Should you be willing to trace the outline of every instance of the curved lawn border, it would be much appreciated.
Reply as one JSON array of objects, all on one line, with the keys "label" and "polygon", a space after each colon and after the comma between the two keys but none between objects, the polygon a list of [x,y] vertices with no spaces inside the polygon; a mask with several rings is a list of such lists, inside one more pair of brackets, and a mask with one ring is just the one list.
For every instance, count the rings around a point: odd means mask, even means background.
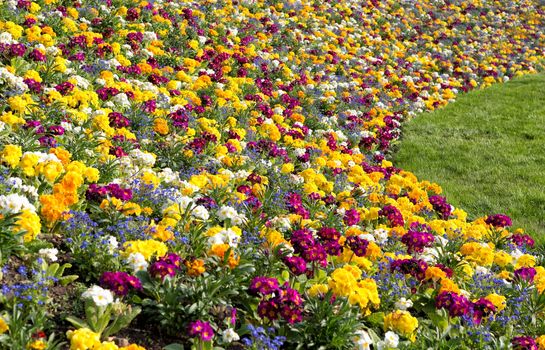
[{"label": "curved lawn border", "polygon": [[545,243],[545,74],[523,76],[508,82],[458,96],[456,101],[439,110],[422,114],[404,126],[403,137],[394,158],[394,164],[404,169],[414,172],[418,177],[439,183],[442,187],[447,198],[454,206],[464,208],[472,216],[477,217],[493,212],[504,212],[513,218],[515,227],[523,227],[540,241]]}]

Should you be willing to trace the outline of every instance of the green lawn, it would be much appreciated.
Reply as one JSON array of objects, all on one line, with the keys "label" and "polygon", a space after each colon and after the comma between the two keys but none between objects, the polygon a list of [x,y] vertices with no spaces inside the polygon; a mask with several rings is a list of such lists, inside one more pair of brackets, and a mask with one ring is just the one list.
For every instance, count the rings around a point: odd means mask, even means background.
[{"label": "green lawn", "polygon": [[545,74],[526,76],[482,90],[460,95],[456,101],[437,111],[420,115],[405,125],[399,148],[394,155],[394,165],[413,172],[420,178],[432,181],[441,185],[449,203],[467,211],[472,218],[486,214],[503,213],[512,217],[515,227],[523,227],[541,243],[545,243]]}]

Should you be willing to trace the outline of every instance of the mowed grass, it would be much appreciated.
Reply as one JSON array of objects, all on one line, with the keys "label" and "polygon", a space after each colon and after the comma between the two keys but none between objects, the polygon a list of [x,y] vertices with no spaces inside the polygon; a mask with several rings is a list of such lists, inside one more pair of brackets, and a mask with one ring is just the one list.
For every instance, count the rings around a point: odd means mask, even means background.
[{"label": "mowed grass", "polygon": [[514,227],[522,227],[541,244],[545,244],[545,74],[537,74],[514,79],[504,84],[498,84],[486,89],[460,95],[456,101],[437,111],[420,115],[405,125],[399,148],[394,155],[394,165],[413,172],[420,178],[435,182],[442,186],[444,195],[451,204],[467,211],[470,218],[497,213],[508,214],[513,220]]}]

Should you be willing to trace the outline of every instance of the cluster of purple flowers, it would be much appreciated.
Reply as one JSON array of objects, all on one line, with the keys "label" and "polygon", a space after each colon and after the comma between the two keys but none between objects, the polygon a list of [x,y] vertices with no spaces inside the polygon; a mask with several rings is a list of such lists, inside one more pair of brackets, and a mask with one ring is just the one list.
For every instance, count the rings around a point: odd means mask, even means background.
[{"label": "cluster of purple flowers", "polygon": [[327,253],[323,247],[318,240],[316,240],[312,234],[312,232],[306,229],[302,229],[293,231],[290,241],[294,249],[295,253],[300,255],[306,262],[318,262],[321,266],[325,267],[327,264]]},{"label": "cluster of purple flowers", "polygon": [[281,286],[275,278],[261,277],[258,276],[253,279],[249,288],[249,294],[262,297],[259,303],[257,311],[260,317],[275,320],[281,317],[290,324],[296,323],[302,321],[303,300],[297,290],[290,288],[287,283]]},{"label": "cluster of purple flowers", "polygon": [[437,295],[435,305],[437,309],[445,308],[448,312],[450,317],[457,317],[467,315],[471,312],[471,303],[465,296],[457,294],[453,292],[444,291]]},{"label": "cluster of purple flowers", "polygon": [[304,207],[302,203],[302,199],[300,195],[296,193],[289,193],[286,198],[286,204],[289,211],[298,215],[302,216],[303,219],[307,219],[311,216],[310,215],[309,211]]},{"label": "cluster of purple flowers", "polygon": [[491,315],[496,311],[496,307],[488,300],[484,298],[481,298],[475,302],[472,302],[462,295],[447,291],[443,291],[437,295],[435,305],[437,309],[443,308],[447,310],[450,317],[470,316],[475,324],[480,324],[483,318]]},{"label": "cluster of purple flowers", "polygon": [[357,236],[350,236],[346,239],[346,243],[354,253],[356,256],[361,257],[365,256],[369,243],[370,242],[366,240]]},{"label": "cluster of purple flowers", "polygon": [[437,195],[434,195],[429,197],[429,201],[432,205],[434,210],[439,213],[444,220],[448,219],[451,214],[452,210],[452,206],[448,203],[445,197]]},{"label": "cluster of purple flowers", "polygon": [[358,211],[355,209],[348,209],[350,210],[346,210],[343,220],[346,225],[349,226],[355,225],[359,223],[360,219],[360,215]]},{"label": "cluster of purple flowers", "polygon": [[435,239],[434,235],[431,233],[432,229],[428,225],[412,222],[407,233],[401,238],[401,242],[406,245],[409,253],[417,252],[421,253],[425,247],[431,246]]},{"label": "cluster of purple flowers", "polygon": [[404,221],[403,217],[401,213],[395,206],[391,205],[386,205],[379,211],[379,215],[383,217],[386,217],[390,223],[392,227],[399,226],[404,226]]},{"label": "cluster of purple flowers", "polygon": [[109,122],[110,126],[117,128],[127,127],[131,124],[130,123],[129,119],[122,114],[118,112],[112,112],[108,114]]},{"label": "cluster of purple flowers", "polygon": [[498,228],[502,228],[512,226],[512,221],[510,217],[506,215],[502,214],[495,214],[487,217],[485,221],[488,224]]},{"label": "cluster of purple flowers", "polygon": [[131,289],[139,290],[143,287],[139,279],[124,272],[118,271],[120,272],[104,272],[100,279],[100,284],[104,287],[112,291],[119,296],[126,296]]},{"label": "cluster of purple flowers", "polygon": [[159,258],[156,262],[151,265],[149,270],[150,274],[154,277],[159,277],[163,280],[166,276],[173,277],[177,274],[176,273],[180,268],[182,259],[176,253],[170,253],[165,256],[161,258]]},{"label": "cluster of purple flowers", "polygon": [[405,259],[395,260],[391,262],[390,267],[391,272],[397,271],[406,275],[410,275],[420,281],[425,280],[425,272],[428,268],[428,264],[423,260],[411,258],[412,259]]},{"label": "cluster of purple flowers", "polygon": [[519,247],[526,246],[531,248],[534,247],[535,242],[534,240],[531,236],[527,235],[518,234],[514,234],[508,239],[510,240],[517,246]]},{"label": "cluster of purple flowers", "polygon": [[323,246],[328,255],[335,256],[339,256],[341,253],[343,248],[339,242],[341,236],[339,232],[334,228],[326,227],[322,227],[317,233],[317,234],[321,240]]},{"label": "cluster of purple flowers", "polygon": [[129,188],[123,188],[118,184],[112,183],[105,186],[100,186],[96,184],[90,184],[86,193],[86,199],[97,202],[109,195],[113,197],[124,201],[128,201],[132,199],[132,190]]}]

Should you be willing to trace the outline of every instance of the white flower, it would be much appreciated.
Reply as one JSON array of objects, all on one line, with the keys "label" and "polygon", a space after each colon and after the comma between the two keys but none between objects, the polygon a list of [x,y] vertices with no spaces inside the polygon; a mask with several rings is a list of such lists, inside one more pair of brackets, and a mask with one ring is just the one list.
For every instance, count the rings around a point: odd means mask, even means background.
[{"label": "white flower", "polygon": [[0,196],[0,209],[8,212],[9,213],[18,213],[25,209],[35,212],[36,208],[31,204],[27,198],[18,194],[10,194],[8,195],[4,195]]},{"label": "white flower", "polygon": [[231,328],[228,328],[222,332],[222,340],[226,343],[230,343],[234,341],[238,341],[240,338],[238,334]]},{"label": "white flower", "polygon": [[202,205],[198,205],[193,209],[192,214],[193,217],[203,220],[207,220],[209,217],[209,213],[207,209],[203,206]]},{"label": "white flower", "polygon": [[373,234],[377,243],[381,244],[385,243],[388,239],[388,230],[380,228],[379,229],[375,229],[373,232]]},{"label": "white flower", "polygon": [[92,299],[95,305],[100,307],[109,305],[109,304],[113,303],[113,297],[112,292],[108,290],[96,285],[94,285],[82,294],[82,298],[88,299]]},{"label": "white flower", "polygon": [[387,332],[386,332],[384,340],[385,346],[388,348],[397,348],[399,344],[399,337],[395,332],[389,331]]},{"label": "white flower", "polygon": [[113,254],[118,247],[118,242],[116,237],[110,235],[106,237],[106,244],[108,248],[108,252],[111,254]]},{"label": "white flower", "polygon": [[218,214],[218,219],[221,220],[231,219],[231,220],[238,216],[238,214],[236,210],[232,207],[228,206],[223,206],[219,209]]},{"label": "white flower", "polygon": [[148,266],[148,264],[145,258],[141,253],[135,252],[133,253],[132,253],[127,257],[126,261],[130,268],[135,272],[139,271],[146,270]]},{"label": "white flower", "polygon": [[403,297],[402,297],[395,303],[395,307],[400,310],[406,310],[411,307],[413,306],[413,302]]},{"label": "white flower", "polygon": [[38,251],[39,255],[44,258],[50,261],[50,262],[54,262],[58,260],[57,258],[58,250],[55,248],[43,248]]},{"label": "white flower", "polygon": [[364,330],[359,330],[355,332],[355,335],[352,339],[353,342],[355,346],[354,349],[357,350],[368,350],[370,349],[370,345],[372,345],[372,340],[368,333]]},{"label": "white flower", "polygon": [[128,96],[124,93],[119,93],[110,100],[116,105],[118,105],[124,107],[129,107],[131,106],[131,102],[129,101]]}]

